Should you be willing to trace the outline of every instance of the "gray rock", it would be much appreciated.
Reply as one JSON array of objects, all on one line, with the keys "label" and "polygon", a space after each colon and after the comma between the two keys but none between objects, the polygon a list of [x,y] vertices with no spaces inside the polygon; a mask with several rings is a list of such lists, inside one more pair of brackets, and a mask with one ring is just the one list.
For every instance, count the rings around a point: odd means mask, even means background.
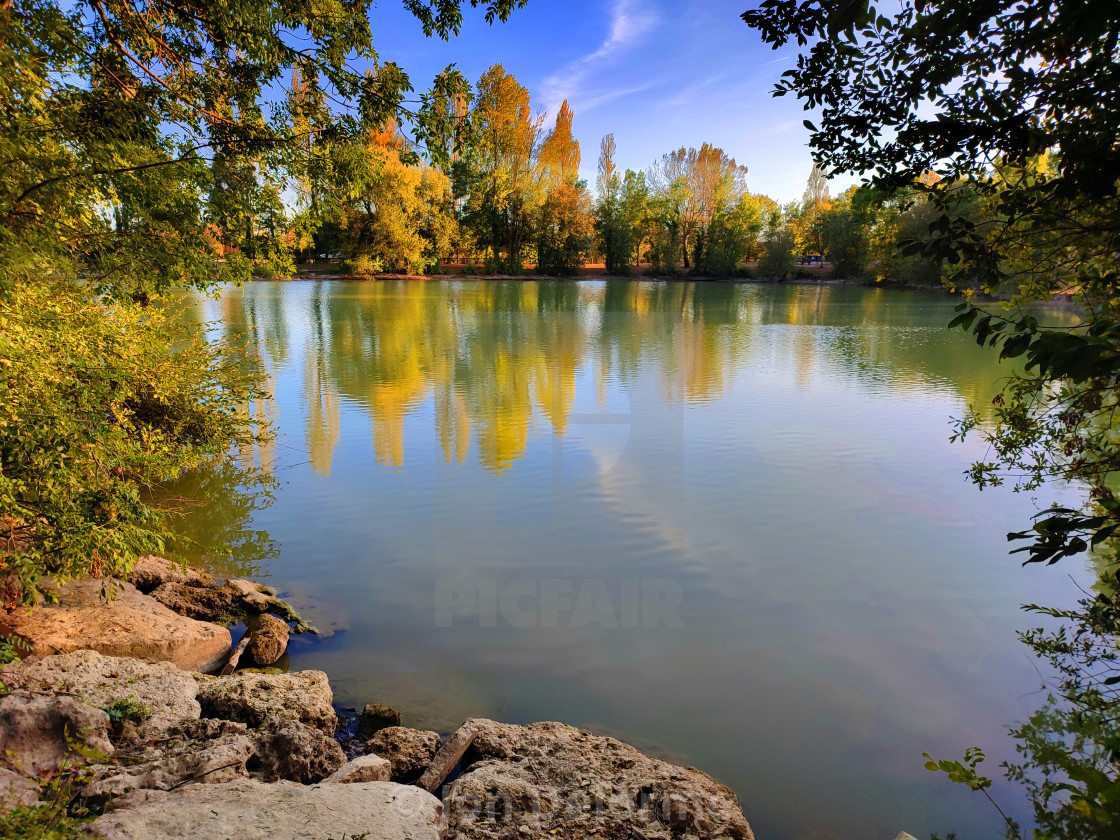
[{"label": "gray rock", "polygon": [[164,583],[170,582],[186,584],[194,586],[209,586],[213,582],[210,574],[176,563],[155,555],[146,555],[137,560],[128,576],[128,581],[143,593],[149,593]]},{"label": "gray rock", "polygon": [[289,639],[289,628],[286,622],[272,615],[264,614],[253,620],[249,627],[250,639],[245,655],[258,666],[268,666],[278,661],[286,651]]},{"label": "gray rock", "polygon": [[401,714],[390,706],[382,704],[367,704],[359,715],[358,738],[368,738],[383,729],[392,726],[399,726],[403,723]]},{"label": "gray rock", "polygon": [[0,759],[19,772],[30,775],[42,775],[73,761],[84,763],[89,752],[110,755],[115,750],[108,737],[109,717],[105,712],[67,696],[54,697],[34,695],[21,689],[0,697]]},{"label": "gray rock", "polygon": [[0,815],[7,813],[17,807],[31,807],[39,804],[39,787],[27,778],[8,769],[0,768]]},{"label": "gray rock", "polygon": [[[268,782],[283,780],[309,784],[324,780],[344,766],[345,758],[337,742],[319,730],[296,722],[255,730],[242,723],[211,718],[181,723],[166,730],[161,738],[129,752],[127,764],[98,765],[91,768],[92,780],[82,791],[85,798],[102,803],[141,789],[169,790],[188,784],[221,784],[241,778],[253,777]],[[371,756],[374,764],[383,765],[376,774],[370,769],[363,772],[388,779],[389,762]],[[361,778],[353,781],[374,781],[382,778]]]},{"label": "gray rock", "polygon": [[162,840],[166,838],[190,838],[194,840],[278,840],[321,840],[363,835],[367,840],[440,840],[446,828],[440,801],[418,788],[383,782],[305,786],[284,782],[268,784],[244,780],[218,785],[189,785],[173,792],[139,791],[117,802],[118,807],[93,822],[89,828],[94,835],[109,840]]},{"label": "gray rock", "polygon": [[93,779],[82,791],[86,799],[102,802],[117,798],[137,789],[152,789],[165,790],[188,783],[218,784],[249,776],[248,764],[258,751],[257,743],[246,725],[236,722],[213,720],[185,721],[167,730],[160,739],[131,754],[127,765],[102,765],[91,768]]},{"label": "gray rock", "polygon": [[365,755],[353,759],[345,764],[324,780],[325,783],[355,783],[375,781],[390,781],[391,771],[391,765],[388,760],[375,755]]},{"label": "gray rock", "polygon": [[287,780],[307,784],[322,781],[346,764],[346,757],[335,739],[318,729],[296,722],[287,722],[275,729],[267,729],[256,736],[257,751],[260,777],[266,781]]},{"label": "gray rock", "polygon": [[398,726],[392,726],[378,731],[366,744],[367,751],[390,760],[392,768],[391,780],[401,782],[413,782],[425,771],[443,744],[439,733],[432,731],[424,731]]},{"label": "gray rock", "polygon": [[456,840],[522,840],[526,836],[557,835],[622,840],[638,837],[650,838],[689,837],[753,840],[753,834],[732,791],[694,768],[684,769],[646,756],[626,744],[557,723],[538,723],[523,727],[476,719],[463,725],[476,733],[475,741],[463,760],[464,772],[447,787],[444,800]]},{"label": "gray rock", "polygon": [[241,722],[255,728],[292,722],[304,723],[332,736],[337,726],[337,719],[332,706],[333,696],[326,674],[320,671],[304,671],[284,674],[240,673],[220,678],[201,676],[196,677],[199,687],[197,698],[202,708],[203,716]]},{"label": "gray rock", "polygon": [[[93,779],[83,790],[84,798],[103,803],[142,789],[169,790],[188,784],[221,784],[241,778],[253,777],[268,782],[283,780],[307,784],[318,782],[332,775],[344,765],[345,758],[337,742],[319,730],[293,721],[278,727],[255,730],[242,723],[215,719],[202,719],[182,723],[166,730],[161,738],[130,752],[127,765],[99,765],[91,768]],[[370,757],[384,765],[379,773],[388,781],[389,765],[386,760]],[[354,781],[373,781],[381,778],[365,778]]]},{"label": "gray rock", "polygon": [[107,656],[130,657],[151,661],[167,661],[185,670],[207,671],[219,666],[227,654],[232,641],[228,630],[209,623],[194,620],[177,614],[128,583],[93,579],[74,580],[57,589],[58,604],[41,604],[29,614],[22,610],[5,617],[6,634],[20,636],[28,642],[34,655],[50,655],[86,649],[97,651]]},{"label": "gray rock", "polygon": [[126,731],[129,740],[141,739],[158,734],[168,727],[182,720],[194,720],[200,716],[200,707],[195,698],[199,685],[191,675],[168,662],[147,662],[134,659],[105,656],[92,650],[81,650],[59,655],[29,658],[0,669],[0,681],[12,687],[79,697],[92,706],[104,709],[116,702],[130,700],[144,707],[150,714],[146,719]]}]

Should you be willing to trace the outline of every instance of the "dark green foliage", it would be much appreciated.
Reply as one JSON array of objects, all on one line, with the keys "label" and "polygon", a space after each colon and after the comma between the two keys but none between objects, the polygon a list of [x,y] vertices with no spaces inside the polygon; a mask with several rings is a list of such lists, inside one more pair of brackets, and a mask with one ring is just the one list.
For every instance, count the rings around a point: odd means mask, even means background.
[{"label": "dark green foliage", "polygon": [[582,184],[560,184],[550,193],[543,204],[537,226],[537,264],[539,273],[560,276],[578,276],[583,254],[590,248],[592,236],[589,224],[590,208],[584,206],[586,194]]},{"label": "dark green foliage", "polygon": [[759,263],[757,269],[759,276],[766,279],[785,279],[792,276],[795,266],[795,244],[792,232],[786,226],[769,231],[766,241],[766,253],[764,257]]}]

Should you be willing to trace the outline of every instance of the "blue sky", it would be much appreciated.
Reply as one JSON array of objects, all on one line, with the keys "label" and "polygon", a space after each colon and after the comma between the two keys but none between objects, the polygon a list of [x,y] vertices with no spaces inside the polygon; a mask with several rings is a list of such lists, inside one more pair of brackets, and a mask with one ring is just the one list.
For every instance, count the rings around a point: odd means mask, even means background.
[{"label": "blue sky", "polygon": [[[593,185],[600,139],[613,131],[618,145],[616,160],[622,168],[644,169],[667,150],[713,142],[748,167],[748,187],[783,202],[800,199],[812,164],[800,104],[790,97],[775,99],[769,94],[777,77],[793,64],[796,48],[772,51],[738,17],[755,3],[749,0],[533,0],[504,24],[486,25],[480,10],[465,9],[463,34],[447,43],[424,37],[417,22],[394,0],[384,0],[370,11],[375,43],[383,60],[394,60],[410,73],[414,86],[422,90],[441,67],[454,62],[473,83],[493,63],[500,63],[530,90],[535,109],[546,108],[552,115],[566,97],[575,110],[574,132],[581,145],[583,176]],[[831,185],[834,195],[854,181],[835,179]]]}]

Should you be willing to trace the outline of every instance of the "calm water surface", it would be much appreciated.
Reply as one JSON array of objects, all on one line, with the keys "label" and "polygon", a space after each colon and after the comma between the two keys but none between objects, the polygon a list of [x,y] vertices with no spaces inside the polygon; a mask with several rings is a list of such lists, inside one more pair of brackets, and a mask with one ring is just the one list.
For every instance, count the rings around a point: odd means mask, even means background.
[{"label": "calm water surface", "polygon": [[[292,643],[292,667],[325,669],[341,703],[386,702],[404,711],[407,725],[449,731],[471,715],[520,722],[557,719],[614,735],[667,758],[702,769],[735,789],[759,838],[892,838],[901,829],[920,837],[955,829],[962,838],[1000,837],[998,821],[981,800],[923,770],[921,752],[956,758],[972,743],[986,747],[993,765],[1014,754],[1004,728],[1037,704],[1038,674],[1014,633],[1030,621],[1017,609],[1022,602],[1070,603],[1077,595],[1068,567],[1023,570],[1006,552],[1005,532],[1025,526],[1033,500],[1001,490],[977,492],[961,473],[983,451],[977,442],[949,445],[949,417],[990,400],[1004,371],[962,334],[945,330],[954,301],[906,292],[854,288],[604,282],[259,283],[196,304],[197,314],[228,334],[247,333],[264,358],[274,399],[262,407],[279,433],[273,444],[244,458],[264,464],[277,480],[274,505],[255,512],[228,489],[232,475],[198,476],[184,489],[207,500],[182,526],[203,544],[234,533],[238,570],[269,577],[325,631]],[[1022,797],[1004,788],[1000,798],[1014,811]]]}]

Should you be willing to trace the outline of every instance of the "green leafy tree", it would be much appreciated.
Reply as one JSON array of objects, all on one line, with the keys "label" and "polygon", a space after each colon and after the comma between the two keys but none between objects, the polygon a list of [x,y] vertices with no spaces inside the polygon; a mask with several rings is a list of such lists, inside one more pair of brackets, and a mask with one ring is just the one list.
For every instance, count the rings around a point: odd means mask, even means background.
[{"label": "green leafy tree", "polygon": [[[703,253],[710,227],[717,214],[724,212],[745,192],[746,168],[739,165],[720,148],[704,142],[700,149],[682,148],[665,155],[648,170],[647,177],[652,192],[664,208],[660,215],[673,230],[663,241],[676,243],[680,248],[679,258],[687,270],[703,261]],[[667,264],[670,255],[666,254],[660,260]]]},{"label": "green leafy tree", "polygon": [[625,216],[623,196],[623,178],[618,171],[615,161],[616,142],[613,134],[608,134],[602,140],[598,163],[597,198],[595,209],[596,234],[608,274],[624,276],[629,274],[634,249],[632,228]]},{"label": "green leafy tree", "polygon": [[537,227],[538,269],[541,273],[562,276],[577,276],[584,255],[590,247],[592,239],[591,208],[588,194],[581,181],[574,184],[561,184],[549,192],[542,206]]},{"label": "green leafy tree", "polygon": [[492,267],[513,272],[522,271],[525,247],[532,241],[532,223],[541,198],[534,176],[534,158],[541,132],[541,119],[532,116],[529,92],[497,63],[486,71],[478,82],[475,101],[470,118],[474,141],[457,182],[456,193],[467,196],[462,220],[472,233],[477,242],[489,248]]},{"label": "green leafy tree", "polygon": [[[32,280],[81,268],[95,287],[141,298],[167,286],[246,278],[249,265],[214,252],[204,234],[207,212],[229,223],[219,232],[227,244],[237,240],[252,253],[261,230],[252,222],[263,171],[314,175],[331,143],[397,116],[412,82],[397,65],[381,61],[373,46],[365,2],[278,6],[264,0],[248,0],[220,8],[204,3],[141,6],[110,0],[91,0],[73,5],[17,0],[5,6],[0,43],[0,161],[0,281]],[[459,2],[408,5],[428,33],[448,37],[462,25]],[[428,98],[408,115],[418,141],[464,130]],[[466,81],[451,67],[434,80],[433,89],[447,95],[467,89]],[[301,88],[299,97],[274,97],[272,91],[298,69]],[[491,0],[486,17],[504,19],[519,0]],[[334,100],[353,101],[354,109],[331,109]],[[364,73],[362,62],[376,62],[376,73]]]},{"label": "green leafy tree", "polygon": [[796,218],[796,214],[799,209],[796,204],[781,208],[776,205],[768,209],[764,222],[763,237],[765,253],[758,265],[758,270],[763,277],[782,279],[788,278],[792,273],[795,263],[798,245],[791,218]]},{"label": "green leafy tree", "polygon": [[714,276],[725,276],[733,273],[756,245],[763,229],[763,218],[762,205],[757,198],[748,193],[741,196],[735,204],[717,211],[708,225],[704,237],[704,246],[697,267],[701,273]]},{"label": "green leafy tree", "polygon": [[649,192],[644,173],[627,169],[623,176],[619,201],[619,206],[623,230],[629,234],[627,258],[636,266],[640,263],[640,253],[643,244],[649,236],[650,221]]}]

